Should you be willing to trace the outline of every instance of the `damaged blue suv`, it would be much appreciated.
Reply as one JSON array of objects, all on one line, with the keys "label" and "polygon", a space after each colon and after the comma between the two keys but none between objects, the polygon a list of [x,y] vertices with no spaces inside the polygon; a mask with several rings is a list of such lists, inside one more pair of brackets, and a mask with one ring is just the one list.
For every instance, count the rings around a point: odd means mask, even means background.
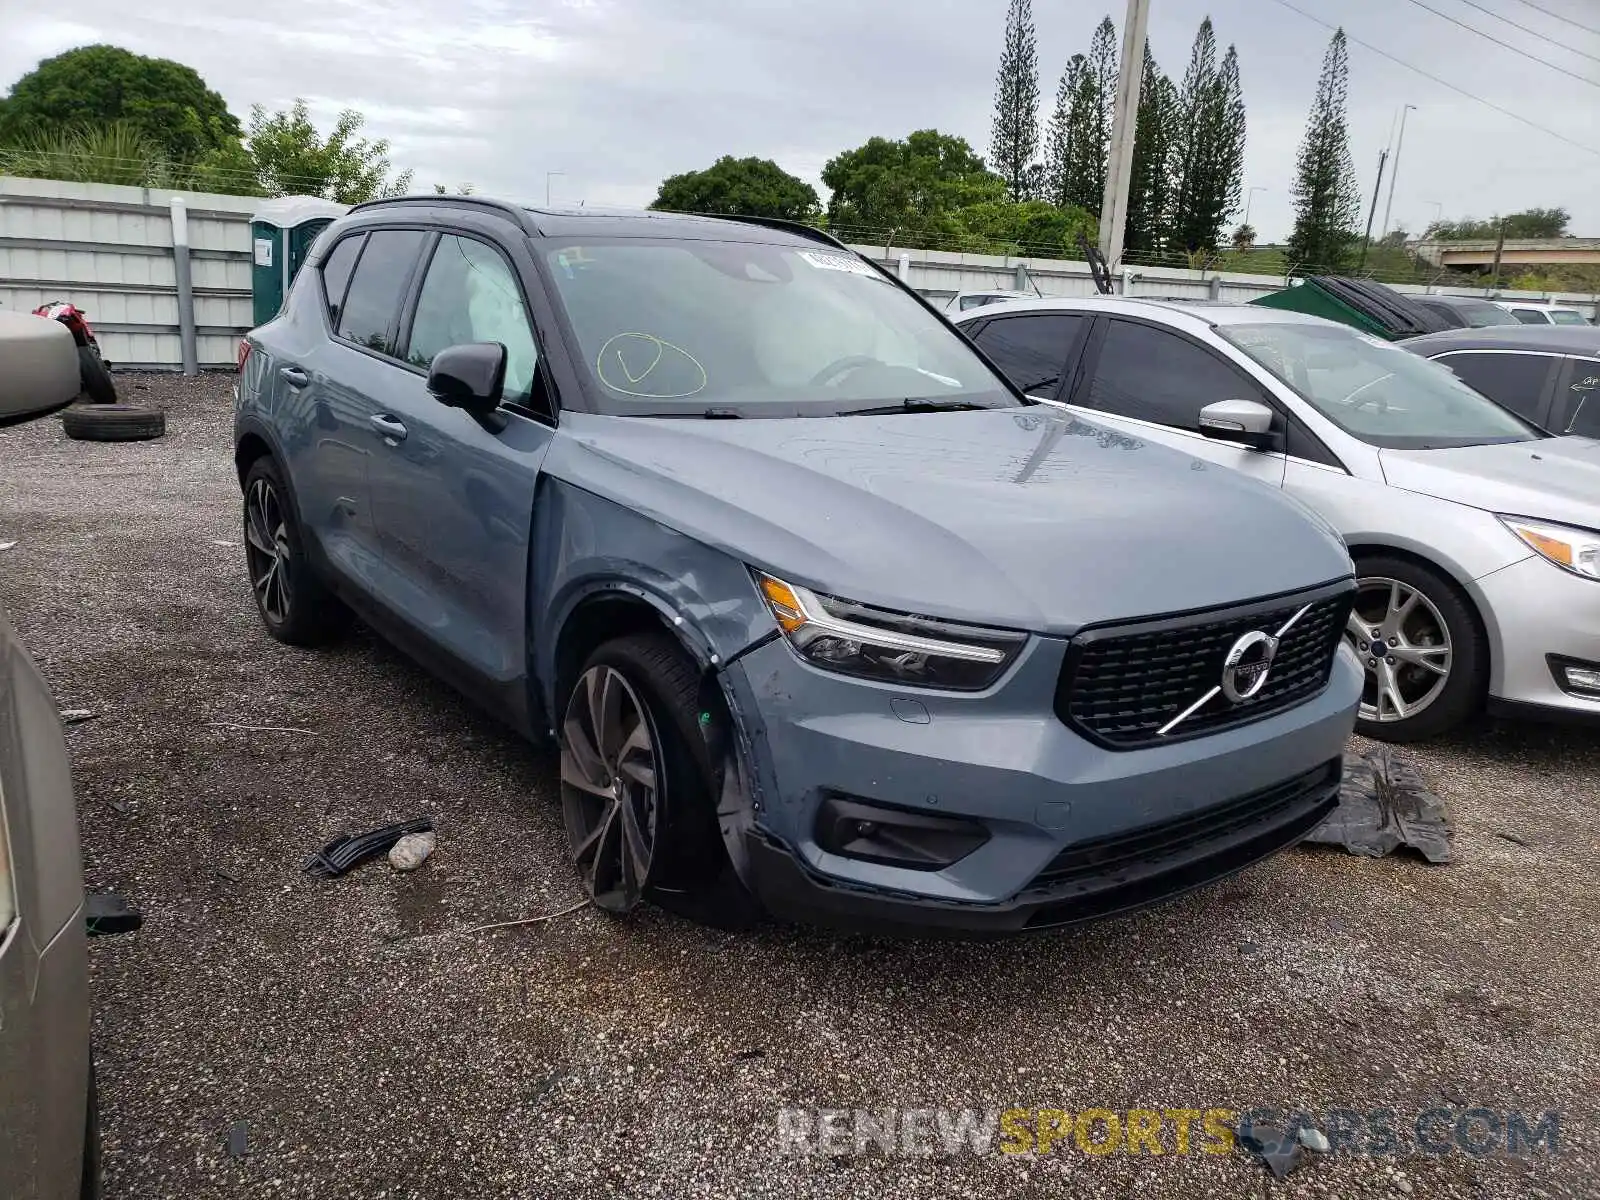
[{"label": "damaged blue suv", "polygon": [[[1297,841],[1333,807],[1362,677],[1341,639],[1353,598],[1352,564],[1338,535],[1294,502],[1239,475],[1030,401],[910,289],[820,232],[775,222],[653,213],[535,210],[473,197],[424,197],[363,203],[322,233],[278,316],[242,342],[235,442],[250,581],[268,633],[298,646],[335,636],[353,612],[525,735],[558,743],[563,817],[577,871],[597,906],[623,913],[648,898],[719,918],[758,914],[893,931],[1000,932],[1068,923],[1153,902],[1229,873]],[[1049,373],[1056,345],[1014,348]]]}]

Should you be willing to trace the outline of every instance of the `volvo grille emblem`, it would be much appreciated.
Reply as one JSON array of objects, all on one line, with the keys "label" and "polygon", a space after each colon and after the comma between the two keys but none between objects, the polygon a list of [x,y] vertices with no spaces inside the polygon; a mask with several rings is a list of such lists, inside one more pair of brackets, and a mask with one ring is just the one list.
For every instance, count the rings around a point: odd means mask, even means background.
[{"label": "volvo grille emblem", "polygon": [[1295,613],[1274,633],[1254,630],[1242,635],[1232,644],[1224,658],[1220,681],[1158,730],[1158,736],[1164,736],[1221,694],[1231,703],[1238,704],[1259,694],[1266,684],[1281,638],[1312,606],[1307,604]]},{"label": "volvo grille emblem", "polygon": [[1265,685],[1278,645],[1278,637],[1256,630],[1247,633],[1236,640],[1225,657],[1221,677],[1221,692],[1230,702],[1237,704],[1258,694]]}]

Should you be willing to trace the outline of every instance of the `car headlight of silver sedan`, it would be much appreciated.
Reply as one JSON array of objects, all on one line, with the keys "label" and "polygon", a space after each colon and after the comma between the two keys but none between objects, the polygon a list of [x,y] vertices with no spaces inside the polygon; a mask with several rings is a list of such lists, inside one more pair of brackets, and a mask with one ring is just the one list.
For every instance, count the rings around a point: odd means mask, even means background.
[{"label": "car headlight of silver sedan", "polygon": [[1028,638],[1025,633],[958,624],[872,607],[818,593],[758,571],[754,575],[764,600],[790,645],[810,664],[846,675],[905,686],[972,691],[990,686],[1012,663]]},{"label": "car headlight of silver sedan", "polygon": [[1549,561],[1573,573],[1592,579],[1600,579],[1600,532],[1543,521],[1502,514],[1497,514],[1502,522],[1529,547]]}]

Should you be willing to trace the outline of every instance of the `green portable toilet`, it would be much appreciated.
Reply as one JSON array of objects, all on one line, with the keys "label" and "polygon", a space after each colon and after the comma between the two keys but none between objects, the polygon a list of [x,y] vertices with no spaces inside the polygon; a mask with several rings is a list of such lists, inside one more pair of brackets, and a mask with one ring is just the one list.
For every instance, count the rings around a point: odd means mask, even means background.
[{"label": "green portable toilet", "polygon": [[253,325],[258,326],[272,320],[279,310],[290,285],[316,236],[334,220],[348,211],[348,206],[317,197],[294,196],[264,200],[251,217],[252,259]]}]

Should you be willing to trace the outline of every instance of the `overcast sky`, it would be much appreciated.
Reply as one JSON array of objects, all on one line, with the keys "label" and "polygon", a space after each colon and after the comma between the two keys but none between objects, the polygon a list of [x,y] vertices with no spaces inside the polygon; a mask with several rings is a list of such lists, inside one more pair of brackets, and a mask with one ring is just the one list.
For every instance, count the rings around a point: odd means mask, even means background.
[{"label": "overcast sky", "polygon": [[[77,0],[69,7],[0,0],[0,86],[7,87],[39,59],[83,43],[107,42],[194,66],[243,119],[254,102],[280,109],[303,95],[324,128],[347,105],[367,113],[371,134],[391,139],[395,168],[414,168],[418,185],[471,183],[482,192],[542,202],[548,180],[555,201],[637,205],[648,203],[663,176],[708,165],[722,154],[766,156],[817,185],[826,159],[877,134],[894,137],[927,126],[962,135],[986,154],[1006,0],[521,0],[413,0],[392,5],[365,0]],[[1357,170],[1367,195],[1399,105],[1412,103],[1394,201],[1394,222],[1418,231],[1441,206],[1445,217],[1481,216],[1533,206],[1566,206],[1574,233],[1600,237],[1600,86],[1600,38],[1540,13],[1522,0],[1473,0],[1548,37],[1530,36],[1457,0],[1420,1],[1562,67],[1544,67],[1427,12],[1414,0],[1292,0],[1298,8],[1596,151],[1562,143],[1352,44],[1349,118]],[[1282,240],[1290,228],[1293,161],[1330,31],[1272,0],[1153,0],[1149,40],[1161,68],[1180,77],[1200,18],[1211,14],[1220,44],[1238,44],[1249,124],[1245,185],[1256,186],[1250,215],[1263,240]],[[1048,104],[1065,59],[1086,48],[1093,26],[1108,9],[1121,27],[1123,0],[1036,3],[1042,98]],[[1600,29],[1596,0],[1539,0],[1539,5]]]}]

